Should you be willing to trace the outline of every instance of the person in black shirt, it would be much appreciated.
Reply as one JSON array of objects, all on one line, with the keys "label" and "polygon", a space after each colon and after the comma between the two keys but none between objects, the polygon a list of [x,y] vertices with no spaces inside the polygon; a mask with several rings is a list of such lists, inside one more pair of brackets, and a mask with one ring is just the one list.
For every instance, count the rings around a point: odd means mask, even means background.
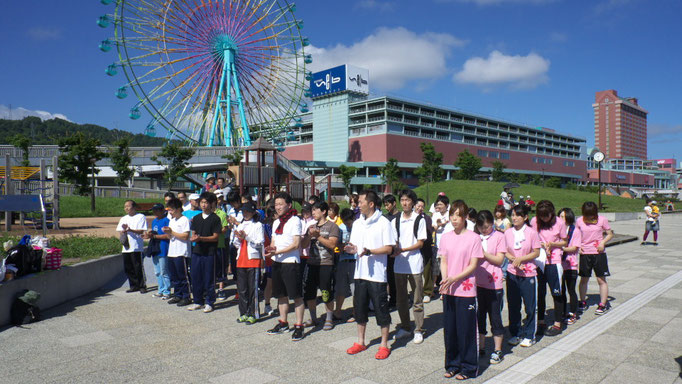
[{"label": "person in black shirt", "polygon": [[218,238],[221,234],[222,230],[221,219],[213,212],[217,201],[215,194],[210,192],[205,192],[200,195],[199,203],[203,213],[194,216],[191,223],[192,235],[190,239],[192,243],[191,270],[190,268],[192,292],[194,304],[188,307],[189,310],[195,310],[200,309],[203,305],[205,313],[212,312],[215,301],[215,274],[214,269]]}]

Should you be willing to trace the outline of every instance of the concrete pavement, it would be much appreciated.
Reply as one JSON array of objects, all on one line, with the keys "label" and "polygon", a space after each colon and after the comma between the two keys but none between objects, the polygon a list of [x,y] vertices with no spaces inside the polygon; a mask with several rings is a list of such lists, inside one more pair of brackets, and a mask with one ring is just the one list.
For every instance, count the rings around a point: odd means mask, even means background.
[{"label": "concrete pavement", "polygon": [[[453,382],[443,378],[443,346],[441,302],[436,300],[425,305],[427,336],[422,345],[403,341],[393,342],[391,356],[383,362],[373,359],[378,347],[379,329],[371,318],[368,327],[368,337],[373,340],[369,350],[352,357],[344,352],[355,340],[356,324],[340,324],[330,332],[306,329],[307,337],[301,342],[291,342],[290,334],[271,336],[264,332],[275,324],[275,319],[267,319],[250,326],[235,323],[238,313],[236,306],[229,303],[221,305],[213,313],[191,312],[146,295],[124,293],[127,286],[119,281],[111,290],[97,292],[47,311],[43,321],[20,328],[5,328],[0,331],[0,366],[6,368],[0,382],[43,383],[177,383],[364,383]],[[505,361],[490,367],[486,358],[481,360],[481,376],[468,382],[593,383],[681,383],[680,368],[682,361],[682,272],[682,226],[677,215],[664,215],[661,220],[660,246],[640,246],[638,241],[607,248],[612,276],[609,280],[613,311],[598,318],[593,313],[598,298],[596,281],[591,281],[589,292],[589,309],[582,318],[559,337],[544,337],[531,348],[505,347]],[[645,223],[640,220],[612,223],[616,232],[640,237]],[[488,355],[492,347],[492,340],[487,340]],[[397,323],[397,312],[392,312],[393,323]],[[502,317],[507,325],[506,310]],[[324,313],[321,304],[317,313]]]}]

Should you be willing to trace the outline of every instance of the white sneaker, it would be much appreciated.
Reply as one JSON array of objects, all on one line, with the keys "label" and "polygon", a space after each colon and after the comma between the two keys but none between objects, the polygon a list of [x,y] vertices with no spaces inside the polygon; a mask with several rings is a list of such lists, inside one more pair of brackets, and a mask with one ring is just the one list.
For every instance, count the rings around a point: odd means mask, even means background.
[{"label": "white sneaker", "polygon": [[394,334],[394,340],[409,337],[411,334],[412,333],[401,328]]},{"label": "white sneaker", "polygon": [[421,332],[415,331],[413,341],[413,343],[417,344],[421,344],[423,341],[424,340],[423,335]]},{"label": "white sneaker", "polygon": [[508,344],[514,346],[518,345],[521,341],[519,337],[515,336],[514,336],[509,339],[508,340]]},{"label": "white sneaker", "polygon": [[192,304],[187,307],[187,310],[192,311],[197,310],[201,308],[201,305],[197,304]]},{"label": "white sneaker", "polygon": [[429,296],[424,296],[423,299],[423,303],[429,303],[431,301],[431,297]]},{"label": "white sneaker", "polygon": [[203,311],[204,313],[208,313],[213,311],[213,307],[210,305],[206,304],[204,307]]},{"label": "white sneaker", "polygon": [[525,338],[520,344],[521,347],[529,347],[535,344],[535,340],[529,339],[530,338]]},{"label": "white sneaker", "polygon": [[273,313],[274,312],[272,306],[268,304],[266,304],[264,308],[264,314],[271,316]]}]

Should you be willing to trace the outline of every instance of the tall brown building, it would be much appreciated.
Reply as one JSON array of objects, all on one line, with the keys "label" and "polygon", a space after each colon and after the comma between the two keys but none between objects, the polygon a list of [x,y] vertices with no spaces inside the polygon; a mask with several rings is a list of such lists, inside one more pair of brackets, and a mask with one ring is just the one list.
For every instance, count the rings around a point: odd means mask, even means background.
[{"label": "tall brown building", "polygon": [[594,110],[595,136],[595,146],[601,150],[609,158],[630,158],[647,159],[647,111],[639,106],[637,98],[620,98],[615,90],[604,90],[596,93],[595,102],[592,106]]}]

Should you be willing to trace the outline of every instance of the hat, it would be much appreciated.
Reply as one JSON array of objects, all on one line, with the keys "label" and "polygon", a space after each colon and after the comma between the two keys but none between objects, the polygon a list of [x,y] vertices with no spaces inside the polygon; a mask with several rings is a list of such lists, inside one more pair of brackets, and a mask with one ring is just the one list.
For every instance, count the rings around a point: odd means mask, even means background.
[{"label": "hat", "polygon": [[658,202],[654,200],[650,202],[653,204],[656,205],[657,203]]},{"label": "hat", "polygon": [[188,200],[198,200],[200,197],[200,195],[195,193],[189,195]]},{"label": "hat", "polygon": [[23,296],[18,297],[18,299],[30,305],[35,305],[39,299],[41,294],[35,291],[29,290],[22,295]]},{"label": "hat", "polygon": [[161,203],[157,203],[152,206],[152,211],[163,210],[165,209],[164,205],[160,204]]},{"label": "hat", "polygon": [[217,179],[213,176],[209,176],[206,180],[209,181],[207,180],[215,179],[213,180]]},{"label": "hat", "polygon": [[223,197],[224,195],[223,191],[219,189],[218,189],[214,191],[214,193],[216,196],[217,197]]},{"label": "hat", "polygon": [[445,192],[440,192],[439,191],[438,196],[446,196]]},{"label": "hat", "polygon": [[244,204],[243,204],[241,208],[242,211],[245,212],[252,212],[250,213],[256,212],[256,207],[254,203],[252,202],[248,202]]}]

